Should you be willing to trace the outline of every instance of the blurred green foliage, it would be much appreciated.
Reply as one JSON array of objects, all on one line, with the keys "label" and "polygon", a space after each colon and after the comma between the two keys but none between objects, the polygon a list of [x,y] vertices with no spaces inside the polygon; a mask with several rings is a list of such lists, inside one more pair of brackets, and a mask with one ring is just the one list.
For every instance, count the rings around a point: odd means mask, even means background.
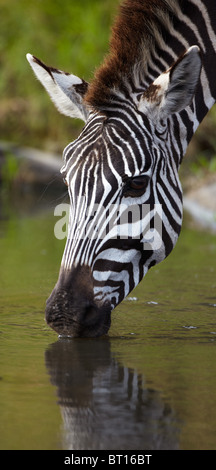
[{"label": "blurred green foliage", "polygon": [[5,190],[10,189],[10,187],[14,179],[15,178],[19,168],[19,164],[17,159],[16,156],[14,156],[12,152],[8,151],[5,152],[5,157],[1,170],[1,177],[3,185],[3,188],[0,188]]},{"label": "blurred green foliage", "polygon": [[[29,52],[37,56],[47,64],[72,73],[88,80],[93,76],[95,68],[102,62],[104,56],[107,52],[111,25],[120,0],[0,0],[0,65],[1,69],[0,80],[0,140],[8,140],[19,144],[34,146],[53,151],[61,152],[67,143],[77,136],[83,125],[82,121],[70,119],[59,114],[41,85],[35,79],[25,56]],[[196,134],[189,149],[185,165],[186,172],[190,169],[197,172],[197,165],[204,167],[206,162],[206,169],[211,160],[216,158],[216,107],[213,107]],[[215,163],[211,163],[212,172],[215,168]]]},{"label": "blurred green foliage", "polygon": [[92,76],[96,67],[100,64],[108,48],[110,28],[118,4],[116,0],[48,0],[0,0],[0,97],[1,101],[0,112],[0,140],[8,140],[22,144],[55,150],[61,150],[73,137],[81,127],[83,123],[59,115],[43,88],[35,79],[25,56],[29,52],[37,56],[46,63],[89,80]]}]

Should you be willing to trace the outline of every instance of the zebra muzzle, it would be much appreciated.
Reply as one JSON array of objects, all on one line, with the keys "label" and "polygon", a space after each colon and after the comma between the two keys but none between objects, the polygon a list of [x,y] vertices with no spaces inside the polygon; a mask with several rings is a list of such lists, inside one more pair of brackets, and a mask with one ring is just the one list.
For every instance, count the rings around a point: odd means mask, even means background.
[{"label": "zebra muzzle", "polygon": [[94,300],[92,274],[89,267],[85,266],[81,266],[72,269],[70,272],[62,270],[60,272],[59,279],[55,287],[47,301],[46,306],[45,317],[48,325],[57,332],[60,336],[75,337],[95,337],[103,335],[107,333],[110,327],[111,321],[111,307],[109,302],[102,303],[98,303]]}]

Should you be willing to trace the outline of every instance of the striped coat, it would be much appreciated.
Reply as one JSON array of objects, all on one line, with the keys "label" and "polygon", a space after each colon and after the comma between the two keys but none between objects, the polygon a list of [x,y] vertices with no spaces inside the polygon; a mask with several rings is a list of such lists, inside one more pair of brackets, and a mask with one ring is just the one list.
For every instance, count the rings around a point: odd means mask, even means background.
[{"label": "striped coat", "polygon": [[86,123],[79,137],[64,149],[62,174],[68,187],[70,199],[70,215],[68,235],[57,284],[47,302],[46,317],[48,324],[61,335],[76,336],[97,336],[108,332],[111,320],[111,312],[143,278],[150,268],[161,261],[171,252],[177,241],[182,226],[182,192],[178,171],[188,145],[198,126],[215,101],[216,93],[215,69],[216,59],[216,0],[127,0],[122,3],[112,30],[109,54],[96,72],[92,82],[88,83],[77,77],[47,66],[34,56],[28,54],[28,59],[35,73],[47,90],[59,110],[68,116],[80,118]]}]

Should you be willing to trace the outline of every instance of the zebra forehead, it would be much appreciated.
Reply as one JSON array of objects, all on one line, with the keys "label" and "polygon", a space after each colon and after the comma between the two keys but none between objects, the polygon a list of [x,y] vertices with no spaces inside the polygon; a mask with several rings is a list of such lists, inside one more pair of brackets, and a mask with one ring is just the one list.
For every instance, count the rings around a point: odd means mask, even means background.
[{"label": "zebra forehead", "polygon": [[88,171],[91,166],[92,173],[99,162],[102,164],[101,171],[112,174],[115,173],[115,168],[118,173],[117,179],[125,174],[132,175],[137,175],[141,172],[149,169],[152,163],[152,136],[145,132],[133,123],[119,122],[109,123],[107,119],[106,125],[100,125],[100,130],[98,127],[98,119],[96,116],[97,125],[92,119],[91,126],[87,124],[80,136],[73,142],[66,147],[63,154],[64,160],[64,164],[61,171],[64,174],[74,174],[82,170]]}]

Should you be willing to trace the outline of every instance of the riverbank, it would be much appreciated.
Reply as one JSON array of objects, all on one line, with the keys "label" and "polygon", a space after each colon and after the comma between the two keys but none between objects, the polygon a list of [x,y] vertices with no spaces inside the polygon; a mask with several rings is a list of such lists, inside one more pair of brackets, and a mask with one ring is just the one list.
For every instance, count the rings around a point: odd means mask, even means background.
[{"label": "riverbank", "polygon": [[204,229],[212,231],[214,233],[216,233],[216,173],[212,173],[210,174],[205,174],[205,176],[199,177],[190,178],[190,186],[188,181],[186,184],[187,188],[184,193],[184,210],[189,213],[193,220],[195,224]]}]

